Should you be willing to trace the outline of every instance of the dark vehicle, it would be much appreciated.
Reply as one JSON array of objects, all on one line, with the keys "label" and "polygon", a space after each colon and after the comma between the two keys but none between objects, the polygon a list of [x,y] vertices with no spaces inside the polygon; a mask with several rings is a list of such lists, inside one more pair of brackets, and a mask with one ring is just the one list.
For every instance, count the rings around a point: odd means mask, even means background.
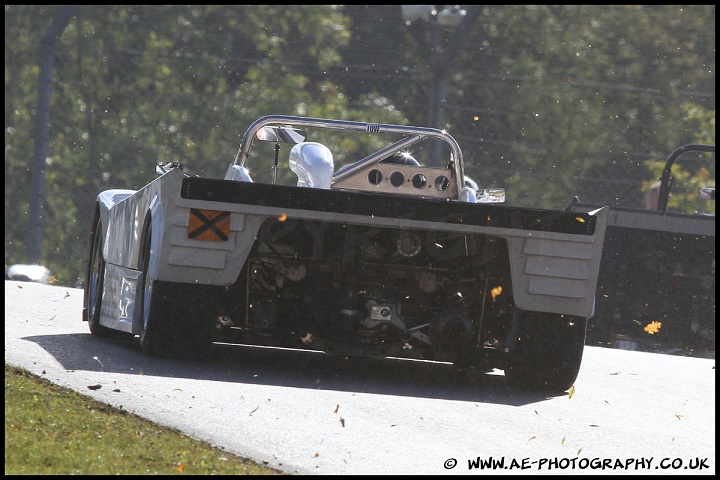
[{"label": "dark vehicle", "polygon": [[[710,212],[687,213],[670,211],[668,205],[675,182],[671,168],[680,158],[683,162],[702,161],[714,165],[715,145],[688,144],[676,149],[667,159],[659,185],[656,209],[640,209],[617,207],[610,207],[598,285],[596,312],[588,327],[587,344],[698,356],[714,356],[715,348],[715,225],[714,202],[715,198],[714,177],[711,186],[701,187],[695,196],[707,200]],[[569,206],[569,211],[589,211],[597,206],[574,202]]]},{"label": "dark vehicle", "polygon": [[[462,151],[447,132],[429,128],[286,116],[267,116],[256,121],[244,134],[238,153],[223,178],[190,177],[179,164],[158,165],[161,176],[139,190],[110,190],[98,194],[93,220],[83,314],[93,334],[104,336],[138,336],[142,349],[149,354],[181,357],[202,356],[216,341],[313,350],[345,356],[393,357],[451,362],[459,367],[502,368],[510,384],[522,387],[566,390],[575,382],[582,360],[588,318],[592,316],[608,207],[580,213],[505,206],[503,189],[474,189],[464,176]],[[420,151],[427,140],[441,143],[448,157],[421,163],[408,157],[410,148]],[[307,141],[307,129],[319,140],[336,136],[333,151],[323,143]]]}]

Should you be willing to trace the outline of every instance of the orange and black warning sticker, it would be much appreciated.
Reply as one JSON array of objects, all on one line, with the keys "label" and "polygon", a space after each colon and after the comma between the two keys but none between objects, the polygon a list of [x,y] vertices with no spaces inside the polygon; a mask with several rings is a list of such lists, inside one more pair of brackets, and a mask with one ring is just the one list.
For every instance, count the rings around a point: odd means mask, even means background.
[{"label": "orange and black warning sticker", "polygon": [[191,209],[188,227],[188,238],[193,239],[209,241],[228,241],[230,226],[230,212],[217,211],[212,210]]}]

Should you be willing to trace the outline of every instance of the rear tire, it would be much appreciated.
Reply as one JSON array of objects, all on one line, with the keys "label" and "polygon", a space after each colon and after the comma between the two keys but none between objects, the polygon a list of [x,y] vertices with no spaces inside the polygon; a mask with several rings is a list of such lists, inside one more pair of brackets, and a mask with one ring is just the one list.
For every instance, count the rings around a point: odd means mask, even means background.
[{"label": "rear tire", "polygon": [[514,347],[511,351],[505,370],[506,379],[511,387],[536,390],[565,391],[573,386],[581,367],[588,319],[565,315],[515,310],[515,330]]},{"label": "rear tire", "polygon": [[148,355],[197,360],[206,357],[212,345],[212,326],[205,312],[210,310],[199,296],[205,286],[197,286],[154,280],[150,274],[149,268],[151,255],[151,237],[148,233],[144,242],[142,279],[139,288],[139,310],[141,325],[139,336],[141,349]]},{"label": "rear tire", "polygon": [[91,247],[86,280],[84,290],[84,305],[91,334],[99,337],[108,338],[128,338],[134,336],[130,333],[112,329],[104,326],[100,324],[100,316],[102,308],[104,289],[104,279],[106,264],[103,255],[103,230],[101,221],[97,220],[94,225],[91,240]]},{"label": "rear tire", "polygon": [[159,324],[159,312],[166,309],[161,298],[157,295],[153,295],[154,280],[150,275],[149,268],[151,252],[151,235],[148,233],[145,238],[143,246],[143,267],[141,275],[142,279],[138,286],[139,302],[138,301],[141,324],[139,335],[139,340],[141,348],[146,354],[151,355],[163,356],[166,352],[166,345],[171,341],[167,334]]}]

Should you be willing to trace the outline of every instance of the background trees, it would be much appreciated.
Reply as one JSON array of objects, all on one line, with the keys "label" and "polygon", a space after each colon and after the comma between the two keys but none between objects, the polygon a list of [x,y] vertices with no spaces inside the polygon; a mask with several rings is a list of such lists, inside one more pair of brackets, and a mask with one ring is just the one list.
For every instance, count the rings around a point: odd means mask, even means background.
[{"label": "background trees", "polygon": [[[59,40],[56,49],[46,181],[43,263],[52,269],[61,284],[71,285],[83,277],[92,202],[99,191],[108,188],[138,188],[154,178],[154,161],[180,161],[190,174],[220,176],[233,159],[245,128],[261,114],[287,114],[426,126],[429,120],[429,93],[433,80],[432,51],[446,48],[451,31],[440,28],[434,17],[406,24],[399,6],[212,6],[79,6]],[[585,202],[642,207],[645,189],[658,175],[658,163],[680,144],[695,142],[714,143],[715,77],[715,6],[494,6],[483,6],[446,70],[438,74],[449,85],[443,106],[446,127],[463,147],[467,173],[484,186],[504,186],[510,204],[563,209],[575,194]],[[61,6],[5,5],[5,264],[25,262],[30,196],[29,186],[34,144],[40,41]],[[680,171],[698,183],[714,184],[714,162],[703,171]]]}]

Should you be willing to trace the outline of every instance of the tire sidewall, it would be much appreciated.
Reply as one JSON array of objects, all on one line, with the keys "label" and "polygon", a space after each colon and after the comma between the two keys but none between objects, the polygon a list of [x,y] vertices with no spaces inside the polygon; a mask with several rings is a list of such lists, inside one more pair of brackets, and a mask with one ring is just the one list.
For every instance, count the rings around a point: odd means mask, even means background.
[{"label": "tire sidewall", "polygon": [[554,391],[565,391],[571,387],[578,375],[584,350],[585,337],[587,328],[587,319],[546,313],[516,311],[516,344],[511,352],[505,373],[510,385],[514,387]]},{"label": "tire sidewall", "polygon": [[85,297],[85,306],[87,312],[90,329],[92,332],[99,324],[103,284],[104,268],[104,259],[102,258],[101,243],[101,223],[96,221],[91,238],[91,246],[88,270],[88,276]]}]

